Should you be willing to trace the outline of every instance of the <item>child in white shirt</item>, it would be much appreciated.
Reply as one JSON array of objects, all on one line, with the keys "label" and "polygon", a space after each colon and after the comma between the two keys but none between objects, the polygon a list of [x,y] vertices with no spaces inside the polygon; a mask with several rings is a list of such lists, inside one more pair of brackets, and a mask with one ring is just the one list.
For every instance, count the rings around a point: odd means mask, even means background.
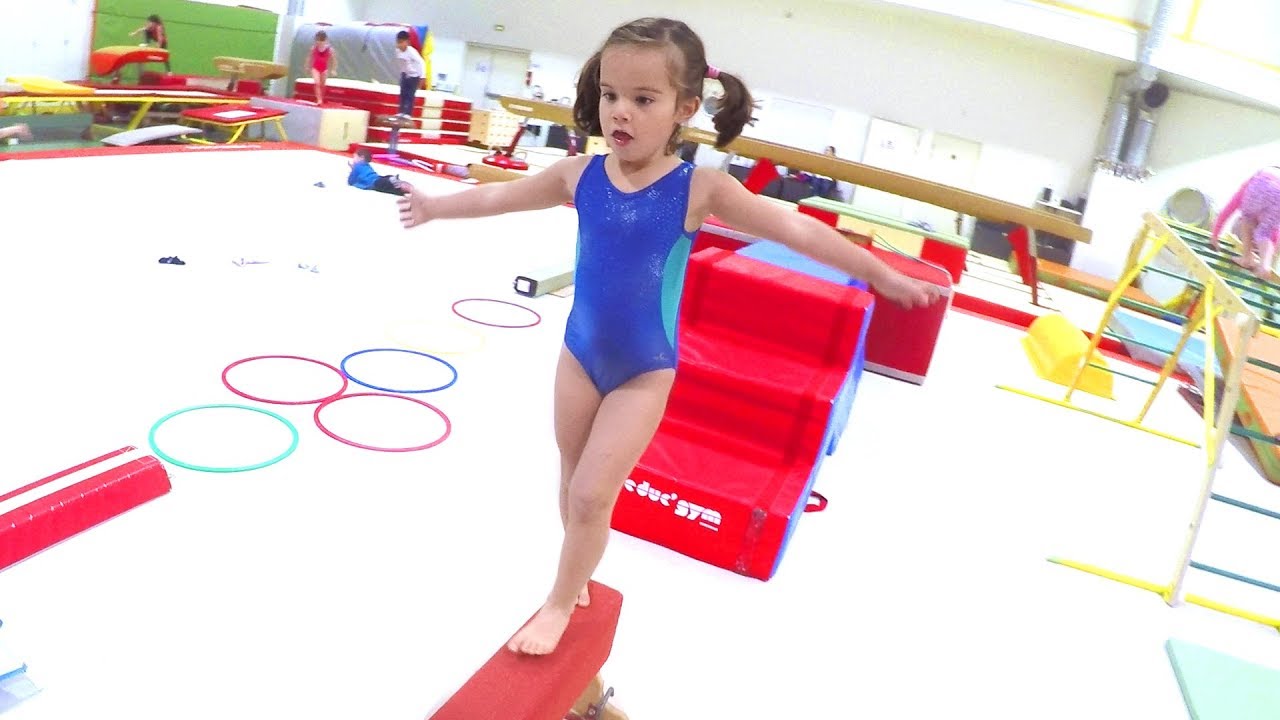
[{"label": "child in white shirt", "polygon": [[397,57],[401,71],[399,108],[399,118],[407,119],[412,116],[413,104],[417,91],[421,85],[425,69],[425,64],[419,52],[409,44],[410,34],[402,30],[396,35]]}]

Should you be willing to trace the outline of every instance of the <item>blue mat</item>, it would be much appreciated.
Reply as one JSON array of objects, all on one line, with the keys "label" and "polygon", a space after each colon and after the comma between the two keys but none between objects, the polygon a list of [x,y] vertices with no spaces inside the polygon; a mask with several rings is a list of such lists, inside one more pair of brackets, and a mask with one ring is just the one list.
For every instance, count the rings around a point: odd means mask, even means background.
[{"label": "blue mat", "polygon": [[[1181,334],[1180,328],[1165,324],[1152,318],[1119,308],[1113,316],[1108,329],[1116,335],[1159,348],[1161,350],[1154,351],[1132,343],[1124,343],[1131,356],[1158,366],[1163,365],[1176,346]],[[1179,357],[1179,367],[1195,378],[1200,379],[1205,359],[1205,345],[1201,336],[1191,336]],[[1216,376],[1222,376],[1216,358],[1211,358],[1211,367]]]},{"label": "blue mat", "polygon": [[1192,720],[1274,720],[1280,717],[1280,670],[1260,666],[1230,655],[1191,643],[1171,638],[1166,642],[1166,649]]}]

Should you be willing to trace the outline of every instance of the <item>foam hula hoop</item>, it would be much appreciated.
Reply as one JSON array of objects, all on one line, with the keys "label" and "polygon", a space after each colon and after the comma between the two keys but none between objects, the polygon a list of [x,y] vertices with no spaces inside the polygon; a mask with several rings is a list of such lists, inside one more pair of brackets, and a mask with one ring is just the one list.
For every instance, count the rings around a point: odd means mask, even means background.
[{"label": "foam hula hoop", "polygon": [[[346,374],[340,369],[322,361],[304,357],[291,355],[263,355],[246,358],[232,363],[224,369],[221,376],[222,382],[228,390],[246,399],[269,404],[290,405],[303,405],[319,403],[340,396],[347,390],[349,383]],[[314,364],[331,370],[341,378],[342,386],[335,392],[317,399],[312,399],[295,401],[275,400],[253,396],[238,389],[229,382],[228,375],[233,368],[243,364],[262,359],[282,359],[297,360]]]},{"label": "foam hula hoop", "polygon": [[[148,435],[148,443],[154,453],[162,460],[173,465],[194,471],[214,473],[228,473],[245,472],[264,468],[282,461],[295,451],[299,443],[299,434],[297,429],[290,421],[278,414],[267,410],[250,406],[234,404],[207,404],[188,407],[171,412],[154,423]],[[158,429],[166,422],[177,416],[194,411],[219,408],[238,409],[262,414],[277,420],[288,428],[291,434],[291,442],[288,448],[277,456],[262,462],[241,466],[207,466],[184,462],[171,456],[158,447],[155,438]]]},{"label": "foam hula hoop", "polygon": [[[314,421],[318,429],[331,438],[339,442],[350,446],[373,451],[386,452],[411,452],[424,450],[437,446],[443,442],[450,436],[452,427],[450,419],[442,410],[418,398],[377,392],[353,393],[324,401],[317,406],[313,414]],[[432,411],[444,421],[445,427],[443,434],[438,438],[422,445],[408,447],[392,448],[368,445],[351,440],[340,436],[325,426],[321,420],[321,412],[327,407],[338,401],[355,397],[388,397],[416,403]]]},{"label": "foam hula hoop", "polygon": [[[488,298],[464,298],[453,303],[452,311],[460,317],[471,322],[489,327],[509,329],[516,329],[532,327],[538,325],[542,319],[539,313],[528,307],[512,302]],[[506,305],[524,310],[532,315],[534,319],[530,323],[519,325],[508,325],[492,323],[476,319],[468,316],[459,311],[458,306],[462,304],[473,302],[485,302]]]},{"label": "foam hula hoop", "polygon": [[[351,381],[368,388],[382,392],[398,394],[421,394],[440,391],[448,388],[455,384],[458,378],[457,369],[450,363],[442,358],[428,353],[412,350],[397,348],[374,348],[354,352],[346,356],[340,363],[341,370]],[[436,387],[423,389],[394,389],[376,386],[365,382],[351,375],[347,369],[347,362],[356,356],[375,352],[398,352],[426,357],[444,365],[453,375],[447,383]]]}]

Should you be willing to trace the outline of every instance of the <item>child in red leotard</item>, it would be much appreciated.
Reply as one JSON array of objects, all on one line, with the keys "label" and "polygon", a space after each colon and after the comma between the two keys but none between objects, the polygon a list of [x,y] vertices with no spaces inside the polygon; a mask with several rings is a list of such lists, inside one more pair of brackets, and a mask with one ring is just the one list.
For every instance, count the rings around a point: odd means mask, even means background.
[{"label": "child in red leotard", "polygon": [[309,64],[312,77],[315,83],[317,105],[323,105],[326,78],[336,72],[337,64],[337,53],[327,41],[327,34],[323,31],[317,31],[315,38],[315,42],[309,56]]}]

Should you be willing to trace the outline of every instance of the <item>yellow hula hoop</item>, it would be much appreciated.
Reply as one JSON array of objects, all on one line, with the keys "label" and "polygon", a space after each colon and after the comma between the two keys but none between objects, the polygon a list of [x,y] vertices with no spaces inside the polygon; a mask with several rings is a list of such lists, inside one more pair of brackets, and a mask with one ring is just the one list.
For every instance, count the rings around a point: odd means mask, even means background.
[{"label": "yellow hula hoop", "polygon": [[[437,321],[410,321],[394,323],[388,326],[386,334],[389,340],[398,346],[407,349],[446,355],[460,355],[481,350],[487,341],[485,335],[474,329],[446,319]],[[409,327],[424,328],[425,332],[420,333],[406,332]]]}]

